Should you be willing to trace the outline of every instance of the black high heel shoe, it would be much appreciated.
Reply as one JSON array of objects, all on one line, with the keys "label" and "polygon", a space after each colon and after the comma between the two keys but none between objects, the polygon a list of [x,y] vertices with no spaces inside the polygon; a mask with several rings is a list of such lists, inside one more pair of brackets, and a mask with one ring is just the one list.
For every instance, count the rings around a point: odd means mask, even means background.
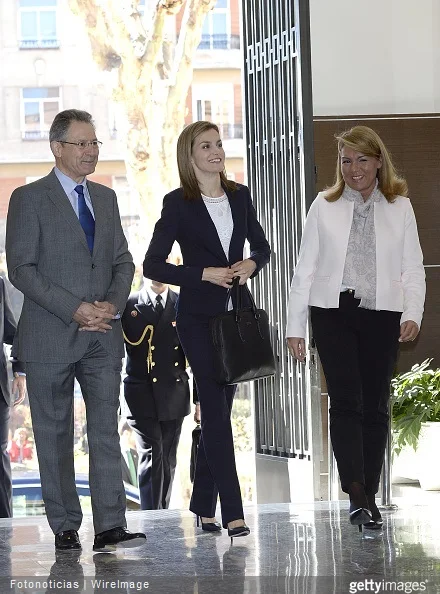
[{"label": "black high heel shoe", "polygon": [[246,536],[250,534],[250,530],[248,526],[245,523],[243,526],[239,526],[234,528],[229,528],[228,526],[228,535],[231,539],[231,546],[233,543],[233,538],[235,537],[239,537]]},{"label": "black high heel shoe", "polygon": [[197,519],[197,526],[198,528],[201,523],[201,527],[203,531],[212,532],[221,532],[222,528],[222,526],[217,522],[204,523],[201,519],[201,517],[197,515],[196,517]]},{"label": "black high heel shoe", "polygon": [[371,530],[381,530],[383,526],[383,520],[380,512],[375,502],[375,495],[367,495],[368,505],[372,516],[371,520],[364,524],[364,528]]},{"label": "black high heel shoe", "polygon": [[349,515],[350,523],[353,525],[358,525],[359,529],[359,532],[362,532],[363,526],[365,526],[372,521],[372,518],[370,510],[363,508],[358,508],[350,511]]},{"label": "black high heel shoe", "polygon": [[349,519],[351,524],[359,526],[359,532],[362,532],[363,526],[372,520],[372,515],[369,509],[369,504],[365,492],[363,484],[355,482],[350,484],[348,491],[350,498]]}]

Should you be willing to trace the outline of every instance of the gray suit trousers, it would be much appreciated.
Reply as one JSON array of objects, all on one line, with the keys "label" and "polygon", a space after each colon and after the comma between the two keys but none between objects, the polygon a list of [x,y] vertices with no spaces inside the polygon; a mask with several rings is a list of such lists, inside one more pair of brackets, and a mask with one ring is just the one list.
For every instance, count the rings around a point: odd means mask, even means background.
[{"label": "gray suit trousers", "polygon": [[75,483],[74,458],[74,414],[73,397],[75,376],[80,384],[86,407],[89,451],[89,479],[95,534],[120,526],[126,526],[125,514],[126,502],[122,478],[120,445],[117,427],[117,412],[119,401],[121,359],[106,353],[95,334],[91,333],[89,346],[83,357],[75,363],[61,364],[34,362],[26,362],[27,386],[40,471],[43,498],[50,527],[55,534],[67,530],[78,530],[82,520],[82,513]]}]

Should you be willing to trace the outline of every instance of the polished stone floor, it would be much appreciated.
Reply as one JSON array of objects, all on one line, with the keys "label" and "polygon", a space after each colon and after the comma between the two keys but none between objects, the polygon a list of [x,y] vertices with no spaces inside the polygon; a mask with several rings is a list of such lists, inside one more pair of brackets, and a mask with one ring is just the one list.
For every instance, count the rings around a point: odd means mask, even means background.
[{"label": "polished stone floor", "polygon": [[[232,547],[225,530],[222,534],[208,534],[197,528],[193,516],[187,511],[128,512],[128,528],[147,532],[147,542],[142,547],[112,554],[92,553],[93,528],[90,516],[85,517],[80,532],[83,549],[80,555],[65,553],[55,556],[53,537],[44,516],[0,520],[0,592],[139,592],[167,593],[179,592],[216,594],[221,593],[336,593],[366,591],[440,592],[440,516],[437,497],[419,500],[397,499],[398,509],[384,512],[384,531],[359,533],[348,521],[347,502],[263,505],[247,507],[244,512],[252,533],[247,537],[235,539]],[[11,587],[9,576],[14,580]]]}]

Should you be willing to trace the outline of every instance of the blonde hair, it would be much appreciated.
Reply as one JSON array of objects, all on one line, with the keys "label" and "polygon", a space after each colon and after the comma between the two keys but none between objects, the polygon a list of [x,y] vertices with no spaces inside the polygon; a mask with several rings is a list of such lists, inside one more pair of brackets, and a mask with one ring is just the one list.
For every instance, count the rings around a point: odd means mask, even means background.
[{"label": "blonde hair", "polygon": [[[202,197],[199,186],[191,161],[193,148],[196,138],[201,134],[206,132],[212,129],[219,133],[219,129],[217,125],[211,122],[205,121],[197,121],[185,127],[178,138],[177,145],[177,160],[179,176],[185,199],[192,200]],[[225,189],[231,191],[235,191],[237,187],[234,181],[227,179],[225,171],[220,172],[221,185]]]},{"label": "blonde hair", "polygon": [[332,202],[338,200],[342,194],[345,186],[344,180],[342,176],[340,160],[343,147],[346,146],[367,156],[374,157],[382,160],[382,165],[378,170],[377,174],[378,182],[378,187],[388,202],[393,202],[398,195],[403,196],[408,196],[408,188],[406,180],[398,175],[392,161],[391,156],[378,134],[373,130],[366,126],[356,126],[336,136],[335,137],[338,143],[338,156],[336,166],[336,172],[334,184],[330,187],[325,188],[325,197],[327,201]]}]

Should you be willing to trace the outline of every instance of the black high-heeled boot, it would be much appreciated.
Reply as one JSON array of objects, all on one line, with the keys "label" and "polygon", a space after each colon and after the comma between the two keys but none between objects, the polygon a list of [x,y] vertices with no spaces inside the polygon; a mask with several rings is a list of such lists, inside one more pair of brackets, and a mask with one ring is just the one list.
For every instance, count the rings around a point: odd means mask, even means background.
[{"label": "black high-heeled boot", "polygon": [[383,520],[380,512],[376,504],[375,499],[375,494],[368,494],[367,498],[369,510],[371,511],[372,517],[371,521],[364,524],[364,528],[372,530],[378,530],[382,529],[383,525]]},{"label": "black high-heeled boot", "polygon": [[368,523],[372,520],[372,515],[368,505],[368,501],[365,493],[364,486],[360,483],[354,482],[349,485],[348,490],[350,500],[349,519],[351,524],[359,526],[359,531],[362,532],[362,526]]},{"label": "black high-heeled boot", "polygon": [[239,537],[246,536],[250,534],[250,530],[248,526],[245,524],[244,525],[233,528],[229,528],[228,526],[228,535],[231,539],[231,546],[233,543],[233,538],[235,537]]},{"label": "black high-heeled boot", "polygon": [[196,517],[197,519],[197,526],[198,528],[201,523],[201,527],[203,531],[212,532],[221,532],[222,528],[222,526],[217,522],[209,522],[207,523],[202,521],[201,517],[197,515]]}]

